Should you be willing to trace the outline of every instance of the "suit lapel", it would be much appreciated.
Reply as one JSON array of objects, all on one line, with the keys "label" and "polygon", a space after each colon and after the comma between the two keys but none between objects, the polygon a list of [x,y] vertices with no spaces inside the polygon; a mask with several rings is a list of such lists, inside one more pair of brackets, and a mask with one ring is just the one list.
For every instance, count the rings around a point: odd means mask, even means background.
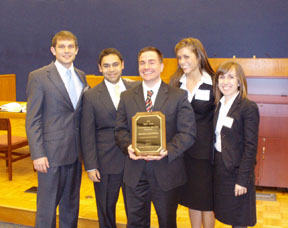
[{"label": "suit lapel", "polygon": [[155,102],[153,109],[153,111],[157,111],[161,110],[163,106],[166,102],[168,98],[168,85],[163,82],[162,82],[159,89]]},{"label": "suit lapel", "polygon": [[238,94],[238,95],[235,99],[228,113],[227,112],[227,116],[230,116],[231,117],[233,113],[237,110],[238,106],[239,105],[241,101],[240,94]]},{"label": "suit lapel", "polygon": [[218,121],[219,111],[221,106],[221,102],[220,101],[216,108],[214,115],[213,121],[213,125],[214,129],[216,129],[217,119]]},{"label": "suit lapel", "polygon": [[74,109],[68,93],[64,83],[62,80],[60,75],[54,63],[52,62],[48,67],[47,71],[48,75],[48,77],[50,80],[55,86],[60,93],[64,98],[66,102],[70,104],[71,108],[73,108]]},{"label": "suit lapel", "polygon": [[81,104],[82,100],[83,93],[88,89],[87,86],[87,84],[84,77],[86,76],[82,74],[84,73],[81,74],[81,73],[78,69],[74,67],[74,68],[76,75],[79,79],[82,84],[82,89],[80,94],[79,97],[75,110],[78,109]]},{"label": "suit lapel", "polygon": [[[238,95],[234,101],[227,114],[227,116],[231,117],[232,115],[237,109],[238,108],[241,101],[240,95]],[[216,108],[214,116],[213,123],[214,129],[216,129],[217,120],[218,120],[219,113],[221,106],[221,102],[219,102],[219,104]]]},{"label": "suit lapel", "polygon": [[139,86],[135,87],[134,94],[135,92],[135,96],[133,98],[135,101],[137,107],[138,107],[137,109],[141,112],[146,112],[144,97],[143,90],[142,82]]},{"label": "suit lapel", "polygon": [[108,111],[110,113],[115,115],[116,111],[116,109],[114,105],[111,97],[108,90],[106,85],[104,81],[104,79],[99,85],[98,96],[100,96],[100,99]]},{"label": "suit lapel", "polygon": [[76,74],[81,82],[83,86],[84,89],[86,86],[86,81],[84,79],[84,77],[83,77],[78,69],[74,67],[74,69],[76,73]]},{"label": "suit lapel", "polygon": [[127,81],[123,78],[122,77],[122,81],[126,89],[126,90],[130,88],[130,87]]}]

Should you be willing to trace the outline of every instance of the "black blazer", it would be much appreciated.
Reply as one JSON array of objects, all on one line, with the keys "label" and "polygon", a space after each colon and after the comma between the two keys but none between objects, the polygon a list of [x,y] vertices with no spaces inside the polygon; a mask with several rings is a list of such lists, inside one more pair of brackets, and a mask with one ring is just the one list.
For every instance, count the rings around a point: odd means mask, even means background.
[{"label": "black blazer", "polygon": [[[116,110],[104,80],[100,84],[84,93],[83,100],[83,108],[81,120],[81,140],[83,157],[85,168],[86,170],[97,169],[103,174],[117,174],[122,172],[124,168],[125,155],[121,153],[120,148],[116,145],[114,137],[114,129],[116,122]],[[127,89],[132,87],[137,82],[129,81],[129,82],[123,79],[123,83]]]},{"label": "black blazer", "polygon": [[[232,118],[233,122],[231,128],[223,126],[221,130],[221,147],[223,160],[226,167],[231,173],[235,173],[237,175],[237,179],[236,183],[242,186],[247,187],[249,183],[253,180],[254,171],[254,167],[256,163],[256,158],[258,142],[259,114],[258,105],[257,107],[256,103],[247,99],[241,99],[239,95],[238,95],[232,105],[227,115],[227,116]],[[215,130],[221,105],[219,102],[214,118],[214,128]]]},{"label": "black blazer", "polygon": [[[196,132],[195,118],[193,110],[187,99],[187,92],[174,87],[172,87],[163,82],[162,82],[157,95],[153,111],[161,111],[166,117],[166,138],[168,155],[159,161],[151,161],[155,171],[155,176],[162,190],[166,191],[177,187],[185,183],[187,179],[185,169],[183,157],[183,152],[195,142]],[[119,144],[123,152],[127,154],[127,147],[131,144],[132,118],[137,112],[146,112],[142,83],[141,84],[121,94],[121,97],[117,113],[117,119],[115,131],[116,142]],[[146,163],[144,160],[132,160],[127,156],[125,164],[124,175],[124,183],[133,188],[137,186]]]},{"label": "black blazer", "polygon": [[[195,115],[197,130],[197,135],[195,143],[185,152],[185,156],[198,159],[212,159],[213,153],[213,134],[214,136],[213,127],[213,117],[215,109],[215,101],[213,91],[213,86],[205,83],[200,85],[198,90],[209,91],[209,100],[204,100],[196,99],[196,93],[191,102],[192,107],[194,111]],[[181,87],[181,82],[180,85]]]}]

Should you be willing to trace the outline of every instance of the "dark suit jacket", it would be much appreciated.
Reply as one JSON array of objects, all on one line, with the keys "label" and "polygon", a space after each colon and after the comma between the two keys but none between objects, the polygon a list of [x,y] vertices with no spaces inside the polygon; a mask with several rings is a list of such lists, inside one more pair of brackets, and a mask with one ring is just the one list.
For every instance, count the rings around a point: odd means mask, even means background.
[{"label": "dark suit jacket", "polygon": [[[229,127],[223,126],[221,132],[221,143],[222,155],[226,168],[231,172],[237,174],[237,179],[236,183],[242,186],[247,187],[251,180],[253,180],[254,168],[256,162],[256,158],[258,141],[259,115],[258,107],[255,102],[251,101],[247,99],[241,99],[239,95],[238,95],[232,105],[227,115],[229,117],[233,118],[233,123],[230,129]],[[221,104],[220,102],[214,117],[214,129],[216,129],[217,121]]]},{"label": "dark suit jacket", "polygon": [[192,107],[194,111],[195,115],[197,129],[197,133],[196,142],[185,152],[185,156],[198,159],[212,159],[213,153],[213,138],[214,134],[213,129],[213,117],[215,109],[215,102],[213,92],[213,86],[208,84],[204,83],[198,88],[201,90],[209,91],[210,95],[209,100],[200,100],[195,98],[195,95],[191,102]]},{"label": "dark suit jacket", "polygon": [[[162,190],[166,191],[178,187],[186,182],[186,176],[183,156],[183,152],[194,143],[196,135],[196,128],[194,114],[193,110],[187,99],[187,92],[170,86],[162,82],[157,95],[153,109],[153,111],[161,111],[166,117],[166,136],[168,156],[165,157],[159,161],[150,161],[154,167],[155,176]],[[138,112],[146,112],[142,83],[140,85],[121,94],[121,98],[117,113],[117,119],[115,131],[116,142],[124,153],[127,153],[127,148],[131,143],[131,133],[132,125],[131,118]],[[133,188],[137,186],[146,163],[144,160],[132,160],[127,155],[124,172],[124,182],[129,186]]]},{"label": "dark suit jacket", "polygon": [[[124,168],[125,155],[121,153],[120,148],[116,145],[114,135],[114,130],[116,122],[116,110],[104,80],[99,85],[85,92],[83,99],[83,108],[81,122],[81,140],[83,157],[86,170],[99,169],[102,174],[117,174],[122,172]],[[133,86],[136,82],[129,82],[123,79],[124,84],[127,89]]]},{"label": "dark suit jacket", "polygon": [[[52,63],[30,73],[26,92],[27,96],[27,106],[26,129],[32,159],[34,160],[41,157],[47,157],[49,162],[50,166],[60,166],[74,163],[77,159],[77,156],[81,161],[80,144],[80,134],[79,127],[82,98],[82,94],[79,99],[76,109],[75,111],[70,100],[69,95],[53,61]],[[83,88],[82,92],[87,88],[85,73],[75,68],[75,71],[83,84]]]}]

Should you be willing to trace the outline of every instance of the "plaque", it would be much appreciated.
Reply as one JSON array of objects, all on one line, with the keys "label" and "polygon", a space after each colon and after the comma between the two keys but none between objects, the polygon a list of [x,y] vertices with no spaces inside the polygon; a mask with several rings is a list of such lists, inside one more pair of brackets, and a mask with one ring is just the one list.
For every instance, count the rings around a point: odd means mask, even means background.
[{"label": "plaque", "polygon": [[159,156],[159,154],[162,149],[166,150],[166,127],[165,116],[161,112],[155,111],[157,112],[139,112],[135,114],[132,118],[132,146],[137,156],[146,156],[150,155],[155,156]]}]

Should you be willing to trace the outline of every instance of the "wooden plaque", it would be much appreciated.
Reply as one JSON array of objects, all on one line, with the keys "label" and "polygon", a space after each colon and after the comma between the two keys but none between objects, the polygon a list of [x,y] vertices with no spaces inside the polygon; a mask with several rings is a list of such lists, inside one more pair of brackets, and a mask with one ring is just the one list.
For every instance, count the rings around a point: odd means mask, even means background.
[{"label": "wooden plaque", "polygon": [[147,156],[149,155],[158,156],[162,149],[166,150],[166,125],[165,117],[162,113],[157,111],[158,112],[139,112],[135,114],[132,118],[132,148],[134,149],[137,156]]}]

